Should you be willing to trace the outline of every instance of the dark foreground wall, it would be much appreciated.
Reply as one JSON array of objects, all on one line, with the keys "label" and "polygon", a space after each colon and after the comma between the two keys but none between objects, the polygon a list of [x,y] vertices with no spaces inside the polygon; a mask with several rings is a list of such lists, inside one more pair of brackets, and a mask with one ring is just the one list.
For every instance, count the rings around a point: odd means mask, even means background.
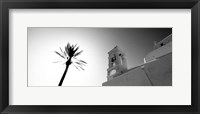
[{"label": "dark foreground wall", "polygon": [[139,67],[131,69],[127,72],[111,80],[104,83],[103,82],[103,86],[171,86],[172,84],[172,55],[170,52],[170,54],[163,56],[157,59],[157,60]]}]

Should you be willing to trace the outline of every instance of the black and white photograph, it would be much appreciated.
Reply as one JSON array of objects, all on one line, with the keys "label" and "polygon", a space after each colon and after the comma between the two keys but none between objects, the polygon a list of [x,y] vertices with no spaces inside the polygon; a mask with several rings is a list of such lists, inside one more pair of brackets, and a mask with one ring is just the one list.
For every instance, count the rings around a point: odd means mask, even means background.
[{"label": "black and white photograph", "polygon": [[108,0],[104,1],[98,0],[93,1],[45,0],[3,0],[0,4],[0,27],[1,34],[0,38],[1,46],[0,53],[1,69],[0,73],[1,83],[0,89],[1,97],[1,113],[25,113],[29,114],[38,113],[61,113],[91,113],[95,114],[106,113],[142,113],[146,114],[151,113],[199,113],[199,85],[200,79],[198,74],[199,58],[199,20],[199,11],[200,4],[198,0],[164,0],[160,1],[150,0],[116,0],[118,1]]},{"label": "black and white photograph", "polygon": [[69,86],[84,87],[102,86],[100,87],[119,86],[173,86],[172,73],[172,28],[136,28],[108,27],[28,27],[27,30],[27,49],[28,58],[27,67],[28,72],[27,77],[27,87],[67,87]]}]

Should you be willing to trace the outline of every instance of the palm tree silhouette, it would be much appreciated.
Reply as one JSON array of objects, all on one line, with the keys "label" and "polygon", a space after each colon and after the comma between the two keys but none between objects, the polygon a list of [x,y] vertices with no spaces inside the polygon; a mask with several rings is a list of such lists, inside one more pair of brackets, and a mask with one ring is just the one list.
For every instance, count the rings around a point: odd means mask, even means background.
[{"label": "palm tree silhouette", "polygon": [[[64,51],[60,48],[61,53],[60,53],[56,51],[54,52],[57,54],[63,59],[65,60],[64,64],[66,65],[65,70],[59,83],[58,86],[62,86],[62,84],[64,80],[68,70],[69,67],[72,63],[79,71],[79,68],[83,70],[84,70],[82,66],[88,63],[86,63],[86,62],[82,60],[77,60],[79,59],[75,58],[83,52],[83,50],[79,51],[78,52],[79,46],[75,45],[71,45],[69,42],[66,47],[65,45],[65,47]],[[60,62],[62,61],[57,61]]]}]

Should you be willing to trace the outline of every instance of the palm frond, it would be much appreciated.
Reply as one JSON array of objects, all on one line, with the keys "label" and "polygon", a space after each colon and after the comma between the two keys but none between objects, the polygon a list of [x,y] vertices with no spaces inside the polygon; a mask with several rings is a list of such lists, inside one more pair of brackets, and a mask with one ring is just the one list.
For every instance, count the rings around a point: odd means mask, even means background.
[{"label": "palm frond", "polygon": [[87,64],[85,61],[81,60],[78,61],[86,64]]},{"label": "palm frond", "polygon": [[63,56],[66,57],[65,51],[62,50],[60,46],[60,51],[61,51]]},{"label": "palm frond", "polygon": [[73,64],[77,70],[78,68],[79,72],[81,70],[76,66]]},{"label": "palm frond", "polygon": [[[75,59],[74,63],[73,61],[71,62],[75,64],[73,64],[78,70],[82,69],[83,70],[85,69],[81,66],[85,66],[85,64],[88,64],[86,62],[82,60],[78,60],[76,57],[82,53],[83,51],[84,50],[78,51],[79,50],[79,46],[76,45],[78,44],[72,45],[70,43],[66,43],[68,44],[64,47],[64,49],[63,51],[60,47],[60,51],[62,51],[60,53],[56,51],[54,52],[57,54],[61,57],[68,60],[70,59],[71,61],[71,58]],[[55,63],[60,62],[62,61],[56,61],[58,62],[53,62]]]},{"label": "palm frond", "polygon": [[80,69],[84,70],[80,65],[79,68],[82,68]]},{"label": "palm frond", "polygon": [[75,44],[74,52],[78,52],[76,51],[79,49],[79,45],[77,48]]},{"label": "palm frond", "polygon": [[76,45],[72,45],[71,51],[72,50],[71,52],[73,53],[71,53],[74,57],[74,55],[79,48],[80,47],[76,47],[77,43]]},{"label": "palm frond", "polygon": [[62,47],[59,47],[61,52],[62,52],[63,55],[64,53],[61,48]]},{"label": "palm frond", "polygon": [[65,50],[64,53],[64,54],[67,59],[67,57],[68,56]]},{"label": "palm frond", "polygon": [[74,62],[77,64],[81,66],[83,65],[85,65],[79,62]]},{"label": "palm frond", "polygon": [[79,55],[84,51],[82,50],[74,54],[74,58],[75,57]]},{"label": "palm frond", "polygon": [[65,57],[56,51],[53,51],[61,57],[65,59]]},{"label": "palm frond", "polygon": [[65,50],[69,57],[70,56],[71,57],[72,50],[72,46],[68,43],[66,47],[65,46]]},{"label": "palm frond", "polygon": [[71,45],[69,42],[66,47],[65,45],[65,51],[69,57],[74,57],[75,55],[76,52],[76,54],[76,56],[80,54],[81,53],[80,51],[77,55],[76,51],[77,52],[79,48],[78,46],[77,48],[77,44],[75,45]]},{"label": "palm frond", "polygon": [[69,56],[70,51],[69,53],[70,49],[69,51],[70,46],[69,42],[66,47],[65,45],[65,51]]}]

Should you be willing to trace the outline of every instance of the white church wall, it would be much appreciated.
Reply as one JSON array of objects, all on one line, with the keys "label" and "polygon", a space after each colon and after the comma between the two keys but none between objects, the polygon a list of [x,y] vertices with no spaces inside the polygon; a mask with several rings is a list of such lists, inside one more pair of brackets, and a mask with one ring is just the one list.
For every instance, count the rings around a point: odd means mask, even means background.
[{"label": "white church wall", "polygon": [[159,47],[159,48],[154,50],[148,54],[146,56],[144,59],[145,62],[147,62],[160,57],[170,53],[172,52],[172,42],[169,42],[169,43],[161,47]]},{"label": "white church wall", "polygon": [[121,75],[116,77],[111,80],[107,81],[108,82],[103,83],[103,86],[151,86],[151,84],[146,75],[144,71],[144,70],[139,67],[138,68],[131,70]]}]

